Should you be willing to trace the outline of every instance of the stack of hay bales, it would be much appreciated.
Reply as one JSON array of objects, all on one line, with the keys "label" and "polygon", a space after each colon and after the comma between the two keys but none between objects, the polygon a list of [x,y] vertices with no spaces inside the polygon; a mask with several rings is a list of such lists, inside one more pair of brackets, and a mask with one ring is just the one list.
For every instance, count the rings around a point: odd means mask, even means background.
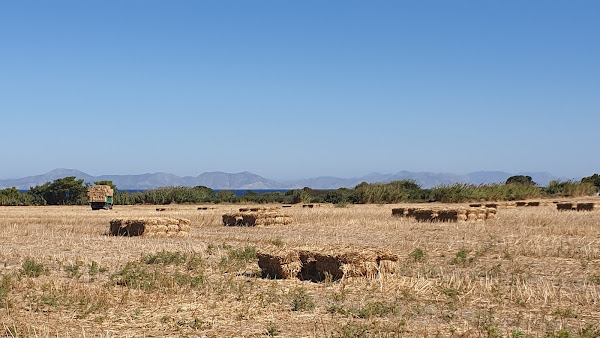
[{"label": "stack of hay bales", "polygon": [[397,255],[376,250],[355,251],[345,250],[336,253],[304,250],[276,250],[272,251],[261,251],[257,252],[259,266],[265,277],[276,278],[298,278],[302,280],[321,281],[328,279],[334,281],[347,277],[374,277],[379,274],[395,272],[398,259]]},{"label": "stack of hay bales", "polygon": [[594,208],[595,204],[593,203],[578,203],[576,209],[578,211],[592,211]]},{"label": "stack of hay bales", "polygon": [[110,221],[110,226],[109,231],[112,236],[136,236],[153,237],[157,236],[174,237],[174,236],[181,237],[188,236],[191,228],[191,220],[180,218],[154,218],[150,219],[114,219]]},{"label": "stack of hay bales", "polygon": [[86,194],[89,202],[106,202],[106,196],[113,196],[114,191],[113,190],[110,186],[106,185],[93,185],[87,189]]},{"label": "stack of hay bales", "polygon": [[573,203],[567,202],[558,202],[560,203],[556,203],[557,209],[559,211],[566,211],[575,210],[574,206],[573,208]]},{"label": "stack of hay bales", "polygon": [[235,226],[252,227],[257,226],[280,225],[292,224],[292,219],[291,215],[282,213],[275,211],[251,211],[249,212],[242,212],[234,214],[226,214],[222,216],[223,226]]},{"label": "stack of hay bales", "polygon": [[579,203],[563,202],[559,202],[561,203],[556,203],[557,209],[559,211],[593,211],[595,206],[595,203]]},{"label": "stack of hay bales", "polygon": [[399,217],[413,218],[421,222],[453,222],[476,221],[483,221],[489,219],[493,219],[496,217],[497,209],[489,207],[472,207],[467,209],[461,208],[454,209],[448,208],[439,209],[417,208],[398,208],[392,209],[392,215]]},{"label": "stack of hay bales", "polygon": [[272,250],[268,253],[262,252],[257,252],[258,263],[264,277],[280,279],[286,279],[295,278],[302,271],[302,263],[297,250]]}]

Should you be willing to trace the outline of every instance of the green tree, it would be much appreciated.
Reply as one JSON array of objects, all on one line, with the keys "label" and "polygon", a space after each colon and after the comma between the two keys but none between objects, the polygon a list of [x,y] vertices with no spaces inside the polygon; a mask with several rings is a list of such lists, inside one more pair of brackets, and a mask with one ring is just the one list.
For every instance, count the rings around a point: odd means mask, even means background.
[{"label": "green tree", "polygon": [[514,184],[533,185],[537,185],[537,183],[533,181],[531,176],[519,175],[514,175],[516,176],[512,176],[507,179],[506,184]]},{"label": "green tree", "polygon": [[220,190],[216,195],[217,201],[224,202],[233,202],[236,200],[236,196],[234,192],[233,191],[225,190]]},{"label": "green tree", "polygon": [[598,174],[593,174],[593,175],[586,177],[585,177],[581,179],[581,183],[590,183],[594,185],[599,192],[600,190],[600,175]]},{"label": "green tree", "polygon": [[30,193],[36,197],[40,197],[44,200],[46,204],[53,205],[78,204],[85,204],[86,201],[85,194],[88,185],[84,185],[84,179],[77,180],[74,176],[54,180],[52,183],[47,183],[41,186],[30,189]]},{"label": "green tree", "polygon": [[114,181],[108,180],[102,180],[100,181],[94,182],[94,185],[106,185],[110,186],[113,191],[114,194],[118,193],[117,192],[117,186],[112,182]]}]

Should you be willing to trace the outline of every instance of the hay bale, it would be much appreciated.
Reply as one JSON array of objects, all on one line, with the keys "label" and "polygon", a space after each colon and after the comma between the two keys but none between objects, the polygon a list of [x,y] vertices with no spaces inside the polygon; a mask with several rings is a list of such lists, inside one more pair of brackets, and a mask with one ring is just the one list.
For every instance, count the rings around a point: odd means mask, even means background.
[{"label": "hay bale", "polygon": [[302,269],[302,264],[298,252],[294,250],[274,250],[269,252],[265,252],[261,251],[257,252],[258,264],[261,270],[263,277],[267,278],[282,279],[296,278]]},{"label": "hay bale", "polygon": [[407,210],[405,209],[407,208],[396,208],[392,209],[392,216],[403,217],[404,217]]},{"label": "hay bale", "polygon": [[592,211],[594,208],[594,203],[577,203],[576,210],[579,211]]},{"label": "hay bale", "polygon": [[573,203],[569,203],[567,202],[565,203],[558,203],[556,204],[558,212],[559,211],[568,211],[576,209],[576,208],[573,207]]},{"label": "hay bale", "polygon": [[430,209],[418,209],[413,212],[413,216],[417,221],[424,222],[428,221],[430,222],[434,220],[434,211]]},{"label": "hay bale", "polygon": [[[112,236],[144,236],[148,237],[157,236],[187,236],[191,227],[191,222],[186,219],[166,219],[162,218],[160,219],[114,219],[110,221],[109,231]],[[179,234],[181,232],[184,234]]]},{"label": "hay bale", "polygon": [[469,210],[467,213],[467,220],[470,221],[477,221],[478,216],[478,212],[475,210]]},{"label": "hay bale", "polygon": [[457,222],[459,219],[459,210],[439,210],[437,220],[440,222]]},{"label": "hay bale", "polygon": [[298,257],[301,263],[301,268],[297,276],[300,280],[307,280],[318,282],[326,280],[336,281],[346,277],[374,277],[379,274],[396,272],[398,268],[398,256],[392,253],[380,251],[358,251],[344,250],[338,253],[327,252],[327,253],[304,250],[298,251]]},{"label": "hay bale", "polygon": [[467,211],[463,209],[459,209],[458,212],[457,217],[457,221],[462,222],[464,222],[468,220]]},{"label": "hay bale", "polygon": [[223,225],[226,226],[232,226],[253,227],[257,226],[280,225],[284,225],[291,224],[293,219],[292,219],[291,215],[270,211],[272,212],[252,212],[238,213],[233,215],[229,214],[222,215]]},{"label": "hay bale", "polygon": [[539,206],[540,204],[540,202],[538,201],[531,201],[533,202],[529,202],[528,201],[527,206]]},{"label": "hay bale", "polygon": [[239,226],[238,221],[241,222],[241,218],[237,219],[239,218],[235,215],[229,214],[226,214],[222,215],[222,222],[224,226]]}]

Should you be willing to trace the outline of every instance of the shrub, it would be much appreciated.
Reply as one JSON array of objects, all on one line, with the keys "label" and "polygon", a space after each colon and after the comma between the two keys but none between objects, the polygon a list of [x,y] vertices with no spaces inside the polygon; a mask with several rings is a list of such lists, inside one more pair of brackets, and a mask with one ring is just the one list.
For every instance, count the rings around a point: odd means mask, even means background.
[{"label": "shrub", "polygon": [[48,272],[48,269],[44,267],[45,266],[41,263],[36,263],[33,259],[29,258],[28,258],[23,262],[22,267],[21,274],[28,277],[39,277],[39,276]]},{"label": "shrub", "polygon": [[292,300],[292,310],[297,311],[313,309],[315,306],[311,294],[307,293],[305,289],[301,288],[297,288],[289,294],[289,295]]}]

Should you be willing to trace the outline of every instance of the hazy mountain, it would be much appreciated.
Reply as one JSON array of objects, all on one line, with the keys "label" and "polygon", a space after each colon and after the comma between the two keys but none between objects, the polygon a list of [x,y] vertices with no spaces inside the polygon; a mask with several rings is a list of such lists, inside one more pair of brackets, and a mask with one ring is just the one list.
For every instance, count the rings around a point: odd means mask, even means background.
[{"label": "hazy mountain", "polygon": [[[74,176],[88,183],[103,180],[113,181],[121,189],[145,189],[169,186],[205,186],[215,189],[290,189],[308,187],[315,189],[336,189],[342,187],[352,188],[362,182],[373,183],[409,179],[414,180],[424,188],[429,188],[440,184],[465,183],[475,184],[490,183],[504,183],[508,177],[516,174],[496,171],[481,171],[460,175],[448,173],[417,172],[401,171],[393,174],[371,173],[360,177],[350,178],[343,178],[326,176],[283,182],[274,181],[249,172],[234,173],[214,172],[206,172],[194,177],[190,176],[181,177],[167,173],[149,173],[137,175],[112,175],[92,176],[78,170],[70,169],[56,169],[42,175],[25,177],[18,179],[10,179],[0,180],[0,189],[14,187],[24,190],[61,178],[69,176]],[[540,172],[538,173],[516,173],[519,174],[532,176],[533,180],[544,187],[550,180],[559,179],[565,180],[548,173]]]},{"label": "hazy mountain", "polygon": [[559,179],[564,180],[564,178],[557,177],[549,173],[542,172],[536,173],[510,173],[498,171],[482,171],[470,173],[462,175],[447,173],[417,172],[401,171],[394,174],[371,173],[364,176],[353,178],[320,177],[291,181],[286,183],[291,187],[296,188],[309,187],[319,189],[335,189],[341,187],[345,187],[349,188],[354,187],[362,182],[372,183],[387,182],[408,179],[412,179],[424,188],[429,188],[443,184],[462,183],[477,184],[504,183],[510,176],[517,175],[527,175],[531,176],[535,182],[543,186],[547,185],[549,181]]},{"label": "hazy mountain", "polygon": [[62,178],[70,176],[74,176],[78,179],[83,179],[87,183],[91,183],[102,180],[110,180],[120,189],[146,189],[169,186],[206,186],[215,189],[271,189],[286,188],[284,185],[248,172],[236,173],[211,172],[203,173],[195,177],[188,176],[182,177],[167,173],[149,173],[137,175],[110,175],[92,176],[80,171],[72,169],[55,169],[45,174],[36,176],[31,176],[19,179],[10,179],[0,180],[0,189],[14,187],[23,190]]}]

